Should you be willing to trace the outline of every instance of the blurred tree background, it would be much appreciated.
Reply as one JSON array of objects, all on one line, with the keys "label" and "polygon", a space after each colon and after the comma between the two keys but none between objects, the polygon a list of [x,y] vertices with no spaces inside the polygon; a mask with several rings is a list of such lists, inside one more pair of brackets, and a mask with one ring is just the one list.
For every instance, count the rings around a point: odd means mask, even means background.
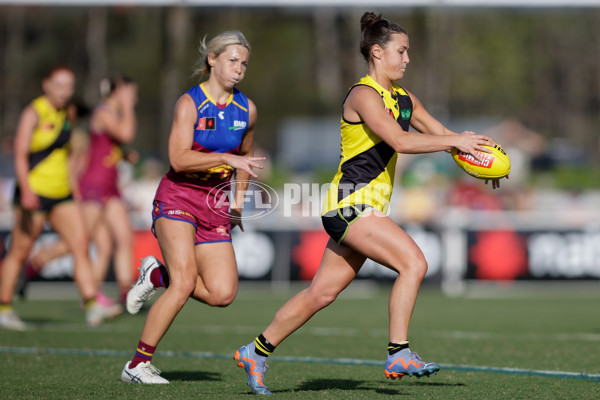
[{"label": "blurred tree background", "polygon": [[[139,7],[35,7],[1,6],[0,11],[0,136],[5,144],[11,140],[22,108],[41,92],[40,83],[44,74],[57,63],[72,66],[78,77],[77,102],[83,113],[99,100],[98,81],[103,77],[118,73],[132,77],[139,85],[139,130],[134,146],[144,155],[166,158],[168,137],[174,103],[180,94],[196,83],[192,78],[199,40],[206,35],[210,38],[224,30],[237,29],[245,33],[253,47],[246,79],[239,87],[257,104],[259,114],[256,142],[271,154],[276,154],[281,123],[285,118],[306,117],[339,117],[341,103],[350,85],[367,72],[358,50],[360,16],[367,8],[301,7],[297,8]],[[403,25],[411,37],[410,65],[401,85],[416,94],[433,115],[444,122],[484,118],[498,121],[513,117],[557,143],[568,143],[581,150],[581,163],[598,167],[600,163],[600,28],[600,8],[399,8],[374,10]]]}]

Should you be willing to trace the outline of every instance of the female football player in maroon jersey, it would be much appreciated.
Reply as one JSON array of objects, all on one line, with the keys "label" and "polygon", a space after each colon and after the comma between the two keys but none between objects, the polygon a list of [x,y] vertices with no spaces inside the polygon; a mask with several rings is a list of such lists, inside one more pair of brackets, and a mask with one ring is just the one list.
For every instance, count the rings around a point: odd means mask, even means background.
[{"label": "female football player in maroon jersey", "polygon": [[[241,32],[229,31],[218,35],[207,43],[203,40],[200,45],[201,61],[200,75],[208,75],[208,79],[192,88],[180,97],[176,104],[169,142],[170,169],[159,184],[154,201],[153,218],[153,229],[159,243],[165,264],[150,256],[143,260],[138,281],[128,293],[127,308],[130,313],[137,313],[148,298],[161,286],[167,288],[150,308],[135,355],[124,367],[121,377],[124,382],[147,383],[168,383],[151,363],[154,350],[189,297],[211,306],[225,307],[235,299],[238,287],[238,273],[230,233],[233,226],[238,225],[242,228],[241,219],[243,200],[250,177],[256,177],[253,169],[263,167],[257,162],[265,158],[253,156],[253,141],[257,112],[254,103],[234,87],[244,79],[251,47]],[[235,193],[229,197],[230,183],[235,173]]]}]

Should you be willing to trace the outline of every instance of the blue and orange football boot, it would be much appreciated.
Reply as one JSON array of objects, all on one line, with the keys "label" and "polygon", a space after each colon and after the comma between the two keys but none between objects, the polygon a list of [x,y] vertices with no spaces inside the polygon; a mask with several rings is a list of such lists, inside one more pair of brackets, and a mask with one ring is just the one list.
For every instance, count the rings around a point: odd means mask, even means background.
[{"label": "blue and orange football boot", "polygon": [[406,348],[392,355],[388,355],[385,366],[385,374],[387,378],[395,379],[397,378],[401,379],[404,375],[420,377],[435,374],[439,371],[440,367],[437,363],[423,362],[416,352],[411,352],[410,349]]},{"label": "blue and orange football boot", "polygon": [[264,376],[268,366],[266,363],[266,357],[256,354],[254,341],[250,344],[243,346],[236,351],[234,358],[238,362],[238,366],[244,368],[248,378],[248,384],[256,394],[265,395],[270,395],[272,394],[264,384]]}]

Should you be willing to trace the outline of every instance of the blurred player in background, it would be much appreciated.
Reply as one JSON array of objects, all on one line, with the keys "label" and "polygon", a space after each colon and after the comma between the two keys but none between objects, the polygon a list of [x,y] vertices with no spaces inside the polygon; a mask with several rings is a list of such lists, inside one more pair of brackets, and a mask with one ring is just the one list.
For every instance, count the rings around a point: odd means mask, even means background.
[{"label": "blurred player in background", "polygon": [[19,273],[26,260],[35,241],[43,230],[44,223],[47,219],[55,230],[64,240],[74,258],[74,277],[83,301],[88,325],[94,327],[112,316],[112,311],[96,301],[97,284],[88,255],[88,240],[81,208],[73,199],[73,193],[76,188],[69,157],[71,132],[76,112],[75,107],[68,104],[75,90],[75,77],[73,72],[65,67],[55,67],[45,78],[42,85],[44,93],[22,111],[15,138],[15,155],[16,185],[14,198],[15,208],[15,219],[12,231],[10,248],[2,264],[0,275],[0,326],[9,329],[22,330],[26,328],[12,307],[12,300]]},{"label": "blurred player in background", "polygon": [[[103,79],[100,83],[100,92],[104,99],[95,107],[89,123],[90,139],[88,147],[77,169],[80,173],[78,181],[87,229],[96,245],[96,254],[94,268],[96,278],[100,285],[106,278],[111,258],[114,257],[115,275],[119,291],[120,302],[124,304],[127,293],[133,282],[131,263],[132,257],[133,234],[126,206],[122,199],[118,184],[118,165],[124,158],[122,146],[131,143],[135,137],[137,122],[135,112],[135,106],[137,102],[137,85],[128,78],[118,77],[111,79]],[[27,272],[30,276],[36,273],[51,260],[69,253],[65,241],[60,241],[48,248],[42,248],[32,256],[29,265],[33,271]],[[116,315],[122,313],[122,308],[107,297],[100,291],[97,298],[102,304],[112,309]]]},{"label": "blurred player in background", "polygon": [[[254,103],[234,87],[244,79],[251,47],[242,32],[228,31],[218,35],[206,44],[204,39],[200,45],[200,67],[196,75],[208,76],[207,80],[187,91],[177,100],[169,141],[169,157],[171,168],[161,181],[155,196],[153,214],[153,229],[160,246],[165,266],[152,256],[146,257],[142,262],[139,279],[127,296],[127,310],[134,315],[159,287],[167,288],[149,310],[136,352],[132,360],[127,362],[120,376],[124,382],[158,384],[169,383],[151,363],[156,347],[187,300],[191,298],[211,306],[224,307],[230,304],[237,294],[238,282],[237,266],[231,241],[231,228],[238,224],[243,231],[241,220],[243,201],[250,176],[257,177],[252,168],[263,168],[257,162],[265,157],[253,157],[253,139],[257,113]],[[235,172],[235,191],[231,208],[227,198],[231,179]]]},{"label": "blurred player in background", "polygon": [[[251,343],[238,349],[234,357],[247,373],[249,384],[257,394],[271,394],[264,382],[267,356],[287,337],[303,325],[317,312],[332,303],[340,292],[350,284],[367,258],[386,266],[398,273],[389,301],[389,340],[385,374],[392,378],[408,375],[422,376],[438,372],[438,364],[422,361],[418,355],[409,349],[408,334],[409,323],[421,283],[427,270],[427,264],[422,252],[410,236],[385,214],[389,206],[396,162],[398,153],[426,153],[450,150],[453,146],[478,158],[477,151],[490,152],[482,146],[489,144],[489,138],[470,132],[456,133],[449,130],[431,116],[415,96],[394,83],[403,77],[408,63],[409,38],[404,29],[395,23],[369,12],[361,17],[361,53],[368,64],[368,74],[351,88],[343,104],[341,123],[341,163],[325,199],[322,219],[325,230],[330,236],[318,270],[310,286],[291,299],[279,309],[270,325]],[[421,133],[408,132],[410,125]]]}]

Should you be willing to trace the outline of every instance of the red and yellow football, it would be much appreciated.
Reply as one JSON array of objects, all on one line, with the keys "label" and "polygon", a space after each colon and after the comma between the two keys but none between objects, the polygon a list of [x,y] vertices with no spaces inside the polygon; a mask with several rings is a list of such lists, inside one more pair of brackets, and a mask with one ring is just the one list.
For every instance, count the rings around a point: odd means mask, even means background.
[{"label": "red and yellow football", "polygon": [[505,177],[510,173],[511,165],[509,157],[499,144],[494,143],[493,146],[483,146],[493,151],[489,153],[480,152],[481,161],[470,154],[461,151],[455,148],[451,150],[452,157],[458,166],[467,173],[472,176],[479,179],[497,179]]}]

